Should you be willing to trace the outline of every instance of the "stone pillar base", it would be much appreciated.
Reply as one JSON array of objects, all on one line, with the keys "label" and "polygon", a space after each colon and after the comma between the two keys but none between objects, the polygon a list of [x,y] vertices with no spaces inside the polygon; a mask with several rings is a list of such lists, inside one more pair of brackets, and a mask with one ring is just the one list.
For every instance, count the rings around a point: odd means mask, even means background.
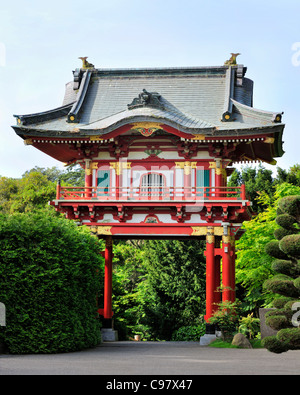
[{"label": "stone pillar base", "polygon": [[205,334],[205,335],[200,337],[200,346],[204,346],[208,345],[213,341],[217,339],[217,336],[214,334]]},{"label": "stone pillar base", "polygon": [[111,342],[118,341],[118,332],[115,330],[111,328],[103,328],[101,329],[102,341],[105,342]]}]

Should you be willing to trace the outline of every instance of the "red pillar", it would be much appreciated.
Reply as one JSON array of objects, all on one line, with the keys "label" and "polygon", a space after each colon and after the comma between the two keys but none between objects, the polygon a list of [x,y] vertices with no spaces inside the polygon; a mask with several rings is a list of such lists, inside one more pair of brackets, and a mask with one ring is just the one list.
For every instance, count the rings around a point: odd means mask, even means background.
[{"label": "red pillar", "polygon": [[232,301],[232,277],[231,258],[232,250],[231,252],[230,236],[223,236],[222,245],[222,284],[223,291],[222,292],[222,300],[223,302],[228,301]]},{"label": "red pillar", "polygon": [[92,173],[92,169],[88,168],[86,168],[85,171],[85,198],[91,198],[92,194],[92,184],[93,178]]},{"label": "red pillar", "polygon": [[236,256],[235,251],[235,239],[233,238],[232,237],[231,254],[232,254],[231,259],[231,285],[232,289],[231,296],[231,301],[234,302],[235,302],[236,295],[235,288],[235,260]]},{"label": "red pillar", "polygon": [[206,237],[206,249],[205,253],[206,259],[206,314],[204,318],[207,323],[211,317],[216,309],[216,306],[214,305],[215,299],[215,287],[216,283],[215,274],[215,254],[214,235],[208,233]]},{"label": "red pillar", "polygon": [[104,319],[111,319],[113,315],[112,308],[112,268],[113,248],[112,237],[107,237],[106,240],[106,245],[104,254],[105,262],[104,288],[104,304],[103,315]]},{"label": "red pillar", "polygon": [[221,257],[220,255],[216,255],[215,258],[215,285],[214,298],[214,302],[216,306],[216,308],[218,308],[218,304],[221,303],[221,292],[220,288],[221,282],[221,268],[220,270]]}]

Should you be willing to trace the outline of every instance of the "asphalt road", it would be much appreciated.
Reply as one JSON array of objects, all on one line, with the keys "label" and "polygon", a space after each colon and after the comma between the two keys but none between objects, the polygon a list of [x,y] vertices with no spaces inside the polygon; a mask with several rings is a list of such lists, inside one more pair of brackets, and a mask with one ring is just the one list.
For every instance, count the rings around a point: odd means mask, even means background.
[{"label": "asphalt road", "polygon": [[153,376],[170,375],[289,375],[300,375],[300,351],[290,351],[280,354],[275,354],[263,349],[220,349],[201,346],[195,342],[106,342],[96,348],[73,353],[42,355],[12,355],[4,354],[0,355],[0,375],[113,375],[120,379],[122,375],[149,375]]}]

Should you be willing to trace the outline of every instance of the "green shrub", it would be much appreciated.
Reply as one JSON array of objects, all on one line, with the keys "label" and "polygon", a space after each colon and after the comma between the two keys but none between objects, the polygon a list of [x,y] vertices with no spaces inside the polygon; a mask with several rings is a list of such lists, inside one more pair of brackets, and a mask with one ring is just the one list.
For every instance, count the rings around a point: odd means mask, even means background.
[{"label": "green shrub", "polygon": [[221,331],[224,340],[230,340],[238,329],[239,319],[240,306],[239,302],[232,302],[226,301],[218,304],[219,308],[218,309],[209,320],[209,323],[217,326]]},{"label": "green shrub", "polygon": [[278,314],[274,316],[270,316],[266,318],[266,324],[275,330],[279,330],[286,327],[288,323],[287,317],[284,315],[279,315],[279,313],[276,313]]},{"label": "green shrub", "polygon": [[295,217],[292,216],[288,214],[283,214],[276,217],[276,223],[280,226],[286,230],[295,230],[294,224],[295,222]]},{"label": "green shrub", "polygon": [[277,335],[278,340],[289,347],[291,350],[295,349],[295,350],[299,349],[300,339],[300,332],[299,328],[293,327],[295,328],[286,328],[279,331]]},{"label": "green shrub", "polygon": [[281,297],[283,296],[276,298],[272,301],[272,307],[277,308],[275,309],[280,309],[284,307],[286,303],[290,301],[290,298],[288,297]]},{"label": "green shrub", "polygon": [[265,248],[265,252],[271,256],[275,258],[282,259],[288,259],[287,255],[279,248],[279,241],[277,240],[273,240],[266,244]]},{"label": "green shrub", "polygon": [[265,281],[264,286],[265,289],[272,292],[285,296],[291,297],[293,298],[298,296],[299,295],[299,291],[297,289],[294,285],[293,279],[289,278],[288,276],[280,275],[275,275],[274,277],[269,279]]},{"label": "green shrub", "polygon": [[52,353],[73,351],[95,346],[100,342],[100,322],[96,319],[97,311],[96,298],[97,292],[101,292],[101,279],[103,264],[99,252],[99,242],[85,227],[77,227],[75,223],[60,217],[47,210],[32,214],[14,214],[0,217],[0,301],[6,305],[6,326],[1,329],[1,337],[10,353]]},{"label": "green shrub", "polygon": [[267,348],[270,352],[276,353],[280,353],[285,352],[289,349],[288,346],[287,346],[278,340],[276,336],[269,336],[262,339],[262,343],[263,347]]},{"label": "green shrub", "polygon": [[300,266],[291,261],[276,259],[272,264],[272,268],[275,272],[284,274],[289,275],[299,275],[300,273]]},{"label": "green shrub", "polygon": [[279,248],[286,254],[294,257],[298,259],[300,258],[300,234],[293,234],[295,235],[290,235],[283,237],[279,243]]},{"label": "green shrub", "polygon": [[184,326],[173,332],[171,340],[174,341],[199,341],[201,336],[205,335],[205,323],[204,323],[200,325],[188,326]]},{"label": "green shrub", "polygon": [[295,195],[291,195],[283,198],[278,202],[278,208],[281,212],[282,213],[287,213],[297,218],[300,214],[300,196]]},{"label": "green shrub", "polygon": [[279,229],[275,229],[274,233],[274,237],[278,240],[280,240],[284,237],[288,235],[293,234],[293,230],[290,230],[282,228],[277,228]]},{"label": "green shrub", "polygon": [[260,322],[259,318],[257,318],[253,317],[253,313],[247,315],[247,317],[241,317],[240,319],[238,331],[246,336],[250,339],[253,339],[259,333],[260,329]]}]

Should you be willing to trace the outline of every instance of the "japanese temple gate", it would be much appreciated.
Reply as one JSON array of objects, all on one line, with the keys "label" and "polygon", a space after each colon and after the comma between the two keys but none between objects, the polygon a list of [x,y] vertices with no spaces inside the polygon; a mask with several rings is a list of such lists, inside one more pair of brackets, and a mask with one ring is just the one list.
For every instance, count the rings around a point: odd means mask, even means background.
[{"label": "japanese temple gate", "polygon": [[64,187],[58,184],[56,198],[51,204],[68,218],[90,227],[91,232],[106,240],[106,247],[103,253],[105,260],[105,282],[104,307],[98,310],[108,322],[112,317],[112,267],[114,239],[157,238],[206,239],[206,322],[211,317],[220,301],[235,301],[235,242],[240,236],[242,223],[252,218],[251,203],[247,198],[244,185],[237,187],[227,187],[227,178],[234,170],[234,163],[261,161],[272,164],[277,162],[273,159],[282,155],[282,135],[284,127],[281,121],[282,113],[259,110],[253,107],[253,82],[245,76],[247,68],[231,59],[222,66],[212,67],[139,69],[98,69],[81,57],[83,65],[73,72],[73,80],[67,84],[62,106],[45,112],[27,115],[15,115],[17,123],[13,128],[26,144],[34,147],[68,165],[78,163],[85,169],[85,187]]}]

